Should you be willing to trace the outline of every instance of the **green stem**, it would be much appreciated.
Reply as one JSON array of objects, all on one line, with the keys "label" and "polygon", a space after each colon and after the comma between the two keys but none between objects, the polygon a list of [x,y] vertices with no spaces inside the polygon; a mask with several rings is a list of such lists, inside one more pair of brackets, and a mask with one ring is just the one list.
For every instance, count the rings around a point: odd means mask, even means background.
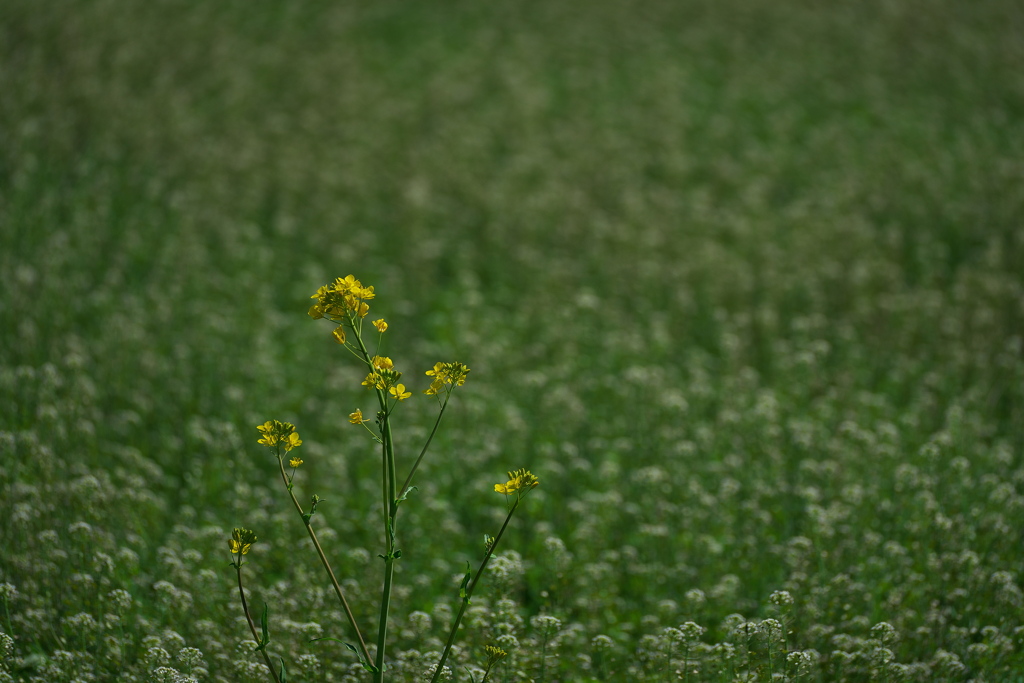
[{"label": "green stem", "polygon": [[463,599],[462,604],[454,622],[443,652],[430,683],[437,683],[454,642],[460,624],[475,588],[481,576],[520,502],[518,495],[516,501],[510,509],[502,526],[486,553],[476,573],[466,589],[466,595]]},{"label": "green stem", "polygon": [[[393,435],[391,427],[387,396],[384,390],[377,388],[376,393],[383,418],[381,426],[382,454],[382,502],[387,553],[385,557],[385,573],[381,599],[375,665],[373,676],[374,683],[381,683],[385,680],[384,663],[388,622],[393,580],[396,547],[395,538],[396,532],[397,496],[396,472]],[[363,359],[372,370],[372,363],[359,329],[353,322],[354,336]]]},{"label": "green stem", "polygon": [[[391,427],[390,416],[390,412],[385,414],[384,425],[384,438],[387,466],[387,481],[389,498],[387,508],[389,515],[393,522],[397,512],[397,505],[396,460],[394,450],[394,442]],[[386,399],[382,399],[386,406]]]},{"label": "green stem", "polygon": [[279,452],[278,457],[281,475],[293,503],[303,521],[308,534],[319,556],[321,563],[330,579],[333,587],[346,615],[348,621],[356,635],[362,652],[367,661],[371,661],[370,655],[353,613],[346,599],[338,581],[312,527],[310,518],[306,517],[303,509],[295,496],[285,470],[282,457]]},{"label": "green stem", "polygon": [[382,683],[385,679],[385,666],[384,662],[387,632],[393,578],[394,558],[388,558],[385,562],[384,586],[382,592],[379,623],[377,654],[375,662],[376,671],[374,673],[374,683]]},{"label": "green stem", "polygon": [[[237,571],[238,586],[244,614],[256,643],[260,645],[260,638],[247,606],[247,601],[244,593],[241,574],[241,570],[242,560],[240,555],[237,561],[234,565]],[[281,683],[280,677],[274,668],[271,662],[265,646],[259,650],[275,682],[276,683]]]},{"label": "green stem", "polygon": [[[395,494],[395,472],[393,444],[389,415],[385,414],[382,430],[383,442],[382,446],[384,477],[383,487],[385,522],[385,530],[387,553],[385,560],[385,573],[380,608],[374,678],[374,683],[382,683],[385,679],[384,663],[391,596],[392,591],[396,544],[395,540],[397,505]],[[378,391],[381,401],[385,402],[382,391]]]},{"label": "green stem", "polygon": [[430,433],[420,453],[414,463],[400,491],[399,499],[406,495],[409,489],[411,482],[416,471],[436,433],[450,397],[450,393],[447,395]]}]

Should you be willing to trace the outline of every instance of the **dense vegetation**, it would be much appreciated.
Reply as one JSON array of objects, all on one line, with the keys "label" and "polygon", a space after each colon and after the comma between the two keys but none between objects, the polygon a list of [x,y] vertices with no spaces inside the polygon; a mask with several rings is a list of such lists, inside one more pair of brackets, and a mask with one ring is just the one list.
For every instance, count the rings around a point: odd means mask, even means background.
[{"label": "dense vegetation", "polygon": [[397,458],[407,466],[434,419],[423,369],[453,358],[471,367],[405,507],[388,680],[417,680],[441,649],[466,564],[506,513],[493,487],[509,468],[530,467],[542,483],[523,504],[477,594],[451,664],[455,681],[479,680],[487,643],[510,651],[489,681],[596,680],[1021,681],[1024,668],[1024,63],[1024,6],[1011,0],[935,0],[562,2],[153,2],[5,0],[0,10],[0,681],[267,681],[236,599],[227,541],[236,526],[260,535],[245,565],[254,606],[270,603],[271,651],[287,660],[290,681],[365,680],[350,651],[319,636],[347,639],[346,623],[254,427],[272,418],[297,424],[305,444],[296,490],[323,496],[317,527],[360,617],[373,624],[381,579],[379,458],[349,412],[372,409],[359,370],[306,311],[316,287],[351,272],[377,289],[374,311],[389,320],[387,347],[414,392],[396,427]]}]

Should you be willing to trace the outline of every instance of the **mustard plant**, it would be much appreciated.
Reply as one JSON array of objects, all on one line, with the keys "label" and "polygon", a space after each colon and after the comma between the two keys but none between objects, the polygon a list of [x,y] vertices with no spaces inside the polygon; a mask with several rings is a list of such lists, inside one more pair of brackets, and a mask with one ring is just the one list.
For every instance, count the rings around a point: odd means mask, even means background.
[{"label": "mustard plant", "polygon": [[[364,428],[380,449],[382,513],[384,552],[378,555],[383,562],[383,586],[380,598],[375,647],[372,652],[326,554],[317,537],[312,520],[322,499],[314,493],[306,511],[294,492],[296,475],[304,460],[292,452],[303,443],[294,424],[272,419],[256,427],[260,434],[258,443],[271,449],[277,459],[281,481],[300,518],[344,612],[355,644],[334,638],[313,638],[341,642],[353,652],[375,683],[384,683],[387,671],[386,648],[396,562],[403,556],[399,543],[398,511],[414,489],[412,481],[434,438],[455,389],[464,385],[471,368],[458,361],[436,363],[424,373],[430,380],[423,394],[436,400],[438,411],[433,426],[403,480],[399,476],[392,419],[400,405],[413,396],[391,358],[380,354],[384,337],[390,326],[382,317],[368,325],[364,324],[375,295],[373,286],[365,286],[351,274],[319,288],[312,298],[317,300],[307,311],[312,319],[329,321],[333,326],[331,336],[368,371],[361,385],[374,393],[378,404],[375,417],[369,420],[358,408],[347,416],[350,423]],[[441,678],[468,605],[482,575],[524,496],[539,484],[539,478],[526,469],[509,470],[506,482],[495,484],[494,491],[505,496],[507,515],[496,536],[485,536],[483,554],[474,572],[470,562],[459,588],[460,608],[454,619],[444,647],[433,669],[432,683]],[[274,683],[286,683],[287,677],[283,657],[277,670],[267,649],[269,641],[269,607],[264,605],[259,632],[250,613],[242,580],[242,556],[248,553],[257,536],[248,529],[235,529],[229,544],[237,577],[242,609],[259,651]],[[493,644],[484,649],[484,681],[492,668],[508,654]]]}]

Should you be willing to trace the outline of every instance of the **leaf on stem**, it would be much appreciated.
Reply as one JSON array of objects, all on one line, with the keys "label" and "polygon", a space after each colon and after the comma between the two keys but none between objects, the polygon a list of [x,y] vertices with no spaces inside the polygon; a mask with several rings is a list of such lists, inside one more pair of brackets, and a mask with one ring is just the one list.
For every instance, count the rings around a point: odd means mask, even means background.
[{"label": "leaf on stem", "polygon": [[355,653],[362,667],[368,671],[373,672],[377,671],[376,667],[369,663],[358,649],[351,644],[336,638],[329,637],[312,638],[309,642],[316,642],[326,640],[340,643]]},{"label": "leaf on stem", "polygon": [[[354,652],[359,659],[359,664],[368,671],[373,674],[377,674],[377,667],[376,667],[368,662],[366,657],[360,652],[350,643],[341,643],[346,647]],[[334,641],[334,638],[330,639]]]},{"label": "leaf on stem", "polygon": [[261,626],[262,636],[254,651],[257,651],[265,650],[269,642],[268,621],[269,606],[265,601],[261,619]]},{"label": "leaf on stem", "polygon": [[416,486],[411,486],[403,492],[401,496],[394,501],[396,505],[406,500],[411,492],[415,490],[418,490]]},{"label": "leaf on stem", "polygon": [[469,602],[468,588],[472,572],[470,563],[467,560],[467,571],[460,585],[459,597]]}]

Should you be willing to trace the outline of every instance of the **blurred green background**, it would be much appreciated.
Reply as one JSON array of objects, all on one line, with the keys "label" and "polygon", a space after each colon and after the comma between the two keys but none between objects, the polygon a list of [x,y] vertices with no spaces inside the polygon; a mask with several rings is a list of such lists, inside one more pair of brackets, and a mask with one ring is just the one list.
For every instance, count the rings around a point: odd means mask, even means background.
[{"label": "blurred green background", "polygon": [[[83,0],[58,4],[7,0],[0,10],[0,496],[0,580],[17,588],[4,629],[17,637],[10,670],[45,679],[56,649],[85,653],[71,668],[145,676],[143,635],[171,627],[206,654],[210,676],[242,681],[228,653],[246,635],[231,597],[225,541],[233,525],[257,529],[253,591],[280,581],[318,586],[314,556],[295,566],[301,531],[273,478],[277,463],[257,446],[255,425],[273,417],[296,422],[304,440],[304,474],[329,503],[322,511],[342,567],[362,581],[359,605],[370,616],[379,568],[352,549],[381,552],[373,445],[345,417],[372,406],[356,366],[305,313],[316,287],[351,272],[378,291],[370,316],[388,319],[387,351],[418,393],[433,362],[458,358],[473,368],[418,479],[420,491],[406,513],[402,614],[454,601],[452,579],[504,513],[491,488],[509,468],[530,467],[543,482],[509,539],[526,566],[507,589],[525,616],[551,612],[583,634],[565,638],[561,662],[582,677],[591,636],[608,632],[618,645],[616,664],[592,676],[653,677],[637,638],[692,618],[725,639],[724,616],[765,617],[772,590],[794,594],[792,649],[817,649],[820,681],[876,674],[834,665],[835,632],[868,639],[869,626],[886,619],[904,635],[894,655],[931,681],[984,674],[997,681],[1020,660],[1020,530],[1024,521],[1024,40],[1024,7],[1008,0],[819,2],[466,2],[282,3]],[[102,624],[83,637],[65,619],[86,612],[102,622],[113,586],[131,591],[139,637],[120,636],[119,659],[106,661]],[[410,462],[433,417],[424,396],[403,410],[399,458]],[[164,579],[196,599],[192,613],[153,586]],[[937,662],[938,649],[964,661],[962,675]],[[696,588],[707,598],[691,606],[683,595]],[[286,602],[289,614],[320,609]]]}]

